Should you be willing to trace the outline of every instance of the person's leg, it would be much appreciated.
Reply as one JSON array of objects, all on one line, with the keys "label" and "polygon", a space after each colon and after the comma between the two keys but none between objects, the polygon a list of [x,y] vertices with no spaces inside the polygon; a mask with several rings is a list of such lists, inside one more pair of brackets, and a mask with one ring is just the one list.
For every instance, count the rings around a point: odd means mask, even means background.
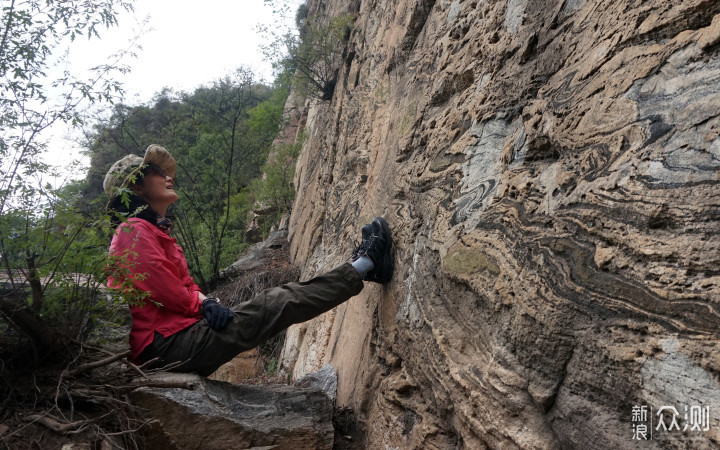
[{"label": "person's leg", "polygon": [[206,319],[203,318],[191,326],[164,338],[160,333],[155,332],[153,342],[144,349],[139,357],[140,361],[146,362],[154,359],[158,359],[147,367],[151,369],[175,365],[167,370],[181,372],[196,372],[205,377],[215,370],[209,370],[206,357],[212,355],[207,345],[213,341],[213,336],[216,332],[211,329]]},{"label": "person's leg", "polygon": [[233,308],[234,318],[220,331],[212,330],[205,318],[190,327],[166,338],[157,333],[153,342],[141,355],[141,359],[148,360],[154,357],[161,357],[154,367],[163,366],[175,361],[184,361],[181,365],[172,370],[185,372],[194,371],[202,375],[208,375],[241,352],[255,347],[291,325],[309,320],[335,307],[356,295],[363,289],[363,280],[384,284],[390,281],[393,275],[392,240],[388,223],[381,217],[376,217],[370,226],[363,227],[362,241],[351,257],[354,262],[363,257],[371,258],[372,268],[368,271],[346,263],[329,272],[325,273],[305,282],[290,283],[263,291],[250,300]]},{"label": "person's leg", "polygon": [[331,309],[358,294],[363,288],[362,278],[351,264],[345,263],[339,267],[305,282],[291,283],[265,290],[252,299],[233,308],[234,318],[220,331],[213,331],[204,318],[192,326],[166,338],[156,333],[155,340],[141,353],[141,359],[147,360],[157,357],[161,358],[152,367],[161,367],[176,361],[184,361],[181,365],[171,370],[183,372],[196,372],[202,375],[208,375],[243,351],[253,348],[277,334],[291,325],[309,320]]},{"label": "person's leg", "polygon": [[352,265],[346,263],[333,270],[320,275],[308,281],[287,284],[265,290],[250,300],[234,307],[235,317],[233,321],[234,334],[251,347],[258,345],[291,325],[307,321],[343,303],[360,292],[363,288],[362,278]]}]

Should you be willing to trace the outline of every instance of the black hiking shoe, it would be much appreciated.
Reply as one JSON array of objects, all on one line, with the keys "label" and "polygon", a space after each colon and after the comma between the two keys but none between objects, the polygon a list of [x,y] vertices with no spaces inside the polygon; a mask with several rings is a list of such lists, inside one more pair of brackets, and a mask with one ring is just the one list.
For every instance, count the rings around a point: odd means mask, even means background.
[{"label": "black hiking shoe", "polygon": [[371,223],[372,233],[367,241],[367,247],[363,249],[365,255],[371,259],[374,265],[373,269],[368,272],[363,280],[384,284],[390,281],[393,275],[394,267],[392,252],[392,238],[390,229],[388,223],[381,217],[376,217]]},{"label": "black hiking shoe", "polygon": [[361,241],[353,251],[350,258],[352,262],[356,261],[360,256],[365,255],[367,250],[370,245],[370,238],[372,234],[372,224],[366,224],[362,227],[361,232],[362,237]]}]

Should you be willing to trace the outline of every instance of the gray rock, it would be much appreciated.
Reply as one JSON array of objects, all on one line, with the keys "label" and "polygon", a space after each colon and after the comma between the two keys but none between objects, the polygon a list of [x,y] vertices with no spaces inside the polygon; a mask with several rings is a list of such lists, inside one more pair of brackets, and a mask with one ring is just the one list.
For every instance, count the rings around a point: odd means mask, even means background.
[{"label": "gray rock", "polygon": [[256,270],[265,267],[268,263],[269,258],[273,251],[282,247],[287,244],[287,230],[283,229],[273,233],[265,240],[252,245],[243,252],[243,256],[234,263],[220,272],[220,278],[224,279],[241,275],[246,272]]},{"label": "gray rock", "polygon": [[331,400],[335,400],[337,393],[337,374],[331,364],[327,364],[317,371],[306,375],[299,379],[294,384],[295,387],[309,388],[322,390]]},{"label": "gray rock", "polygon": [[192,374],[178,374],[162,373],[154,376],[153,380],[166,383],[191,385],[194,389],[164,388],[141,388],[131,393],[131,401],[145,410],[146,417],[158,420],[147,434],[147,448],[210,449],[241,449],[262,447],[280,449],[316,448],[329,450],[333,445],[332,405],[330,400],[321,390],[282,385],[267,385],[263,386],[237,385],[212,380]]}]

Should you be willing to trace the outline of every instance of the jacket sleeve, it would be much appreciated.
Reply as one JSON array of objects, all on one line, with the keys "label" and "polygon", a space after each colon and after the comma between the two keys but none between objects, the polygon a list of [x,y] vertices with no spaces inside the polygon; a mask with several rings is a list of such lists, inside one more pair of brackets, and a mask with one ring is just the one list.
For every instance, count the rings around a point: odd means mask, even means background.
[{"label": "jacket sleeve", "polygon": [[[187,317],[195,317],[200,315],[199,288],[194,282],[187,271],[187,264],[180,266],[169,259],[158,237],[143,225],[137,223],[129,225],[123,225],[130,230],[118,230],[115,235],[110,249],[118,254],[128,250],[128,268],[132,274],[134,287],[150,293],[150,298],[153,302],[160,303],[161,307]],[[179,256],[184,259],[184,255]]]}]

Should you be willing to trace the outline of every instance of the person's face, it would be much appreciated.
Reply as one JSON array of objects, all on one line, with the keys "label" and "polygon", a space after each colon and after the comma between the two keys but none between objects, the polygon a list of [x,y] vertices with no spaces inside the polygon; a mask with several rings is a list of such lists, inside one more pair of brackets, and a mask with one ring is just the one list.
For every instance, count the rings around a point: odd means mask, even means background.
[{"label": "person's face", "polygon": [[157,166],[151,165],[145,172],[143,179],[143,185],[138,187],[138,194],[146,200],[150,206],[158,212],[163,213],[173,203],[178,200],[178,195],[174,189],[174,179],[168,176]]}]

